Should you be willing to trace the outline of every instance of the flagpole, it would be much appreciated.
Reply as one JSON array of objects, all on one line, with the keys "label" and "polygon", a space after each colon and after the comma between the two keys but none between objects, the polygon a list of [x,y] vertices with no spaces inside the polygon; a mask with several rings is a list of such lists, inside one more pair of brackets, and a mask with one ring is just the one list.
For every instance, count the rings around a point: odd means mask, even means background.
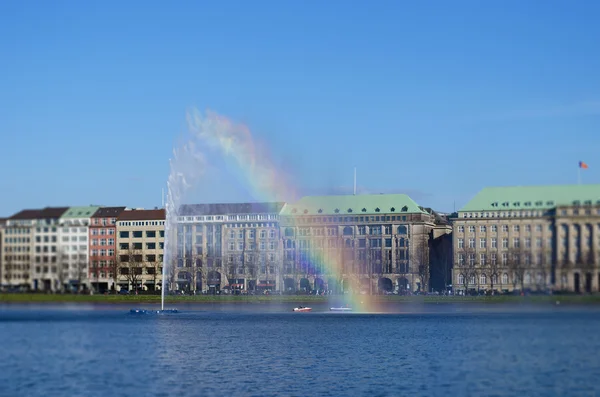
[{"label": "flagpole", "polygon": [[578,184],[581,185],[581,166],[579,166],[578,169]]}]

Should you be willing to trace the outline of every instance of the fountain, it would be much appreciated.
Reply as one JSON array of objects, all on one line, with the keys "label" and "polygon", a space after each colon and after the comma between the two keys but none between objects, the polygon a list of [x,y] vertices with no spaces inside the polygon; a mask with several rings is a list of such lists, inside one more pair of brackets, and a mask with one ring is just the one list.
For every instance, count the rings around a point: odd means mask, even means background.
[{"label": "fountain", "polygon": [[[175,259],[177,225],[180,207],[191,199],[191,193],[200,186],[200,177],[204,186],[210,186],[210,190],[203,188],[201,192],[204,200],[217,189],[222,195],[224,190],[231,189],[233,184],[220,182],[227,179],[220,173],[225,169],[232,169],[243,174],[241,178],[242,184],[249,189],[252,197],[284,202],[286,197],[292,190],[282,169],[271,162],[271,157],[264,147],[258,143],[245,125],[235,123],[213,112],[208,111],[203,115],[193,108],[187,115],[188,132],[174,149],[170,164],[170,171],[167,183],[166,213],[161,298],[161,312],[169,312],[165,307],[165,299],[169,289],[169,276],[175,274],[170,267],[176,265]],[[234,192],[228,192],[224,195],[230,195]],[[213,168],[208,169],[210,163]],[[210,182],[205,178],[211,178]]]},{"label": "fountain", "polygon": [[173,150],[173,156],[170,161],[170,172],[167,184],[167,197],[165,209],[166,214],[164,236],[163,267],[161,293],[161,312],[176,312],[176,309],[169,310],[165,310],[165,296],[170,286],[168,286],[169,267],[174,265],[174,258],[173,253],[176,248],[176,230],[180,207],[183,202],[186,192],[190,189],[201,174],[204,163],[202,154],[198,151],[192,135],[192,137],[180,147]]},{"label": "fountain", "polygon": [[[161,312],[174,312],[165,308],[165,302],[166,294],[171,286],[169,285],[170,267],[175,265],[176,235],[180,206],[185,203],[193,189],[198,187],[200,178],[206,175],[207,163],[206,159],[212,149],[221,157],[231,154],[231,147],[237,144],[245,131],[214,113],[208,112],[206,118],[194,109],[187,114],[188,132],[174,149],[170,164],[170,171],[167,183],[167,195],[165,208],[166,212],[161,297]],[[210,172],[215,173],[217,169]]]}]

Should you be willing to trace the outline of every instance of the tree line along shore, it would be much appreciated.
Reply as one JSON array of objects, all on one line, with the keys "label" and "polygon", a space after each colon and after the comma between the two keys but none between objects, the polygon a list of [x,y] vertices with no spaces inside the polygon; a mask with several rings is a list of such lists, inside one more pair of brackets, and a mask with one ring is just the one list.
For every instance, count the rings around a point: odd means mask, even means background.
[{"label": "tree line along shore", "polygon": [[[497,303],[518,304],[529,303],[552,304],[560,303],[583,304],[600,304],[600,295],[542,295],[520,296],[509,295],[491,296],[405,296],[383,295],[369,297],[371,302],[379,303],[396,302],[436,304],[449,303]],[[154,303],[158,304],[162,301],[160,295],[89,295],[67,294],[47,294],[5,293],[0,295],[0,303],[97,303],[101,304]],[[169,296],[165,299],[167,304],[180,303],[190,304],[213,303],[304,303],[308,302],[319,303],[325,303],[331,300],[331,297],[323,296],[299,295],[275,295],[271,296],[265,295],[254,296],[216,295],[198,295],[194,296]]]}]

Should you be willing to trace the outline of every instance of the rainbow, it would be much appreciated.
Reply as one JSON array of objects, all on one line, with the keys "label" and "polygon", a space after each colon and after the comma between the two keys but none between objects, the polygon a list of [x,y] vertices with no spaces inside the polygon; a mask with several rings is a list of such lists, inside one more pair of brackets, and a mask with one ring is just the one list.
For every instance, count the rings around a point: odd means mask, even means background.
[{"label": "rainbow", "polygon": [[[249,186],[253,198],[262,201],[287,201],[291,198],[297,199],[297,188],[289,183],[290,178],[274,164],[265,145],[260,144],[252,135],[248,127],[242,124],[233,122],[227,118],[209,110],[204,117],[197,109],[191,109],[187,115],[188,128],[193,137],[208,148],[218,152],[223,158],[232,163],[235,169],[241,171],[243,180]],[[341,255],[332,257],[324,254],[327,250],[312,250],[308,265],[314,269],[314,264],[321,264],[325,274],[341,281],[343,265]],[[344,296],[344,302],[335,303],[351,306],[354,312],[374,312],[379,311],[371,295],[348,294]],[[312,247],[318,239],[314,237],[309,237]],[[349,274],[347,278],[353,279]],[[354,280],[354,286],[358,280]]]}]

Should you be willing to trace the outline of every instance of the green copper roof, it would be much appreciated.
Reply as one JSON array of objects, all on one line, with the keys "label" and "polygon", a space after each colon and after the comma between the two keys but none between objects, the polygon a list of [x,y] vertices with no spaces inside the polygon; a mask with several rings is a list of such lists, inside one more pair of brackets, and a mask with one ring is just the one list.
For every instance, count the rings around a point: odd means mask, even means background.
[{"label": "green copper roof", "polygon": [[519,186],[507,187],[488,187],[483,189],[460,210],[461,212],[470,211],[491,211],[514,210],[541,209],[547,209],[559,206],[600,204],[600,184],[591,184],[589,185]]},{"label": "green copper roof", "polygon": [[425,213],[410,197],[404,194],[383,194],[381,195],[345,195],[323,196],[306,196],[294,203],[286,203],[280,213],[281,215],[286,216],[313,215],[313,216],[324,215],[359,215],[396,214]]},{"label": "green copper roof", "polygon": [[86,206],[82,207],[70,207],[61,217],[61,219],[78,218],[89,218],[101,207],[97,206]]}]

